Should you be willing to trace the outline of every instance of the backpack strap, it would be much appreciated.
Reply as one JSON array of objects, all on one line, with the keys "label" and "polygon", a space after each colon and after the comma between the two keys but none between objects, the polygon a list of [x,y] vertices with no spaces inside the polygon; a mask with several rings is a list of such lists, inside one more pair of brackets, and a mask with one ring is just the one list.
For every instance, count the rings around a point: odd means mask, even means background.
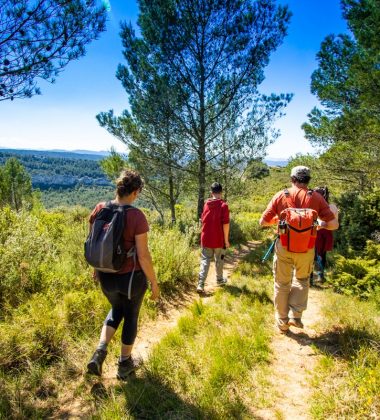
[{"label": "backpack strap", "polygon": [[[291,197],[290,194],[289,190],[286,188],[284,190],[284,194],[286,202],[288,206],[288,208],[296,208],[296,206]],[[305,207],[302,208],[308,208],[312,198],[312,196],[314,192],[312,189],[308,189],[306,196],[307,198],[305,203]]]},{"label": "backpack strap", "polygon": [[284,190],[284,194],[286,202],[288,206],[288,208],[294,208],[296,207],[295,204],[292,199],[290,195],[290,193],[288,189],[286,187]]}]

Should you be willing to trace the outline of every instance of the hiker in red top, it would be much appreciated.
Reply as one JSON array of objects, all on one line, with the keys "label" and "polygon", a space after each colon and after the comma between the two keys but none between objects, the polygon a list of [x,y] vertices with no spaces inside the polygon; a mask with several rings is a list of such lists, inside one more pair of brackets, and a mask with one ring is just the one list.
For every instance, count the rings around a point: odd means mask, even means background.
[{"label": "hiker in red top", "polygon": [[[326,201],[320,194],[308,189],[308,184],[310,180],[310,169],[304,166],[297,166],[291,169],[291,177],[292,187],[277,193],[269,203],[259,222],[261,226],[270,226],[279,223],[280,240],[276,240],[275,253],[273,264],[274,282],[274,299],[276,323],[279,332],[286,333],[291,325],[299,328],[303,328],[301,317],[307,306],[310,274],[312,270],[315,250],[314,249],[316,234],[315,230],[321,227],[332,231],[339,227],[338,221]],[[296,221],[298,216],[299,226],[292,225],[292,221]],[[317,216],[321,221],[317,228]],[[309,219],[310,225],[306,227],[306,224]]]},{"label": "hiker in red top", "polygon": [[204,293],[204,287],[211,261],[213,259],[215,260],[216,270],[216,277],[217,285],[222,286],[228,281],[223,276],[223,266],[225,251],[229,246],[229,209],[227,203],[222,200],[222,188],[221,184],[214,182],[211,187],[211,192],[212,198],[205,202],[201,218],[202,225],[201,240],[201,261],[197,293]]},{"label": "hiker in red top", "polygon": [[[326,267],[327,261],[327,252],[333,250],[334,240],[333,233],[331,230],[323,229],[323,228],[318,230],[315,248],[315,259],[317,271],[317,281],[322,283],[324,280],[324,272]],[[318,187],[313,190],[322,195],[325,199],[337,219],[338,217],[338,209],[336,205],[332,203],[329,203],[329,191],[327,186],[323,187]],[[314,276],[313,270],[310,277],[311,286],[314,282]]]}]

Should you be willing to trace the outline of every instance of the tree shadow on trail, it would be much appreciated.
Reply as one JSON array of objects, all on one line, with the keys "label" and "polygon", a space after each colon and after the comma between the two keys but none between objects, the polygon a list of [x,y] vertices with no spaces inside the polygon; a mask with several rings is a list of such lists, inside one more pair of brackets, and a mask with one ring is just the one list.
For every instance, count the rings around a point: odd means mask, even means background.
[{"label": "tree shadow on trail", "polygon": [[289,331],[287,335],[288,337],[293,339],[303,346],[310,345],[314,346],[323,354],[332,356],[338,359],[351,360],[362,347],[371,347],[380,353],[380,343],[379,338],[365,330],[356,329],[351,327],[342,328],[336,328],[316,336],[312,337],[305,333],[296,333]]},{"label": "tree shadow on trail", "polygon": [[239,287],[234,285],[226,285],[225,287],[224,285],[224,290],[229,293],[233,296],[235,297],[239,297],[243,295],[248,297],[251,301],[258,300],[260,303],[265,304],[273,304],[273,302],[271,298],[266,291],[258,291],[254,290],[254,291],[251,290],[246,286]]}]

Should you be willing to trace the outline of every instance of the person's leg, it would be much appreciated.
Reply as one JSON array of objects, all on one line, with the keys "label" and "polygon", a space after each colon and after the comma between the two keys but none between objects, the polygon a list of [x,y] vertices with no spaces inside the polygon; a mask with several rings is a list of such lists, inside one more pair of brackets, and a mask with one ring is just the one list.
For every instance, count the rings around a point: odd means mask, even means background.
[{"label": "person's leg", "polygon": [[324,274],[326,266],[327,260],[327,252],[325,251],[326,252],[322,252],[320,256],[320,263],[321,267],[320,272],[320,281],[324,281]]},{"label": "person's leg", "polygon": [[116,285],[118,280],[111,275],[103,273],[100,273],[99,278],[103,292],[111,304],[112,306],[104,322],[101,333],[98,345],[91,359],[87,365],[88,372],[100,376],[102,372],[102,366],[107,354],[107,349],[108,345],[120,323],[123,317],[122,304],[121,296],[117,291]]},{"label": "person's leg", "polygon": [[136,369],[138,363],[131,358],[131,355],[135,339],[137,335],[138,319],[140,310],[147,287],[147,280],[145,276],[141,271],[133,277],[131,296],[131,300],[124,300],[123,312],[124,322],[122,333],[122,338],[121,351],[118,369],[118,378],[123,379]]},{"label": "person's leg", "polygon": [[209,248],[202,248],[201,251],[201,259],[199,276],[198,285],[198,290],[203,290],[208,273],[211,260],[214,254],[213,249]]},{"label": "person's leg", "polygon": [[293,262],[289,252],[277,241],[275,249],[275,253],[273,263],[274,285],[274,301],[276,322],[279,329],[286,332],[288,328],[288,321],[289,305],[288,301],[292,278],[293,268]]},{"label": "person's leg", "polygon": [[289,305],[291,318],[299,320],[301,319],[303,311],[307,308],[309,285],[309,279],[314,260],[314,248],[305,253],[293,253],[293,256],[295,268],[295,274],[289,295]]},{"label": "person's leg", "polygon": [[216,280],[218,285],[223,285],[227,282],[226,281],[223,276],[223,267],[224,263],[225,249],[221,248],[216,248],[215,250],[214,248],[214,253],[216,272]]}]

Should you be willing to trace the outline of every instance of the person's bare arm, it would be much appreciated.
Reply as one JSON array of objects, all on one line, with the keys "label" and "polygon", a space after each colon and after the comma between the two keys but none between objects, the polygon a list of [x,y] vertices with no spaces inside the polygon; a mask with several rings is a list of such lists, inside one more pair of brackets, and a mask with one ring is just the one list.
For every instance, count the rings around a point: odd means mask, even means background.
[{"label": "person's bare arm", "polygon": [[229,237],[230,225],[228,222],[227,224],[223,224],[223,228],[224,238],[225,247],[228,248],[230,247]]},{"label": "person's bare arm", "polygon": [[332,220],[327,222],[323,221],[321,221],[319,226],[324,229],[331,230],[337,230],[339,227],[339,222],[337,218],[335,218]]},{"label": "person's bare arm", "polygon": [[152,292],[152,300],[158,300],[159,296],[159,290],[156,275],[153,266],[151,255],[148,246],[148,237],[147,233],[143,233],[135,236],[135,240],[137,255],[140,265],[146,276],[148,280],[151,284]]},{"label": "person's bare arm", "polygon": [[259,223],[262,227],[267,227],[272,226],[278,223],[278,217],[276,216],[269,221],[270,222],[265,221],[263,217],[260,218]]}]

